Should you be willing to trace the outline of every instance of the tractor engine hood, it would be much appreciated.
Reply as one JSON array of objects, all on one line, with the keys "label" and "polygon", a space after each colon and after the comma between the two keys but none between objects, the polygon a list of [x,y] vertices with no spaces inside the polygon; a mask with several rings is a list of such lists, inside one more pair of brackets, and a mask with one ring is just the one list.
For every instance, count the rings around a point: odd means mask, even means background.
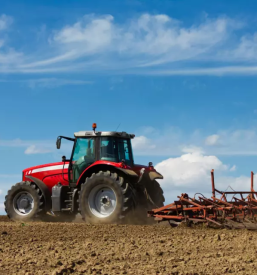
[{"label": "tractor engine hood", "polygon": [[46,177],[51,175],[55,175],[64,173],[68,173],[68,170],[69,162],[55,162],[57,163],[52,163],[48,164],[40,165],[24,169],[23,172],[23,180],[25,180],[26,176],[31,176],[42,180]]}]

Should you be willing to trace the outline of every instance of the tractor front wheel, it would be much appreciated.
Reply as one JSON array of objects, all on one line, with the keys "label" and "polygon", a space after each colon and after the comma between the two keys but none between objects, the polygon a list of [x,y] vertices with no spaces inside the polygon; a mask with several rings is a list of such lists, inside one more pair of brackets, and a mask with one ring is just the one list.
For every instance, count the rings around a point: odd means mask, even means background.
[{"label": "tractor front wheel", "polygon": [[125,181],[123,177],[114,173],[108,172],[110,171],[104,172],[101,171],[96,174],[92,174],[90,178],[86,178],[85,183],[81,185],[81,190],[79,194],[79,206],[82,217],[85,221],[92,224],[99,223],[120,223],[123,218],[134,208],[133,189],[129,183]]},{"label": "tractor front wheel", "polygon": [[19,183],[14,186],[9,190],[7,195],[5,198],[5,210],[9,218],[14,221],[29,221],[34,220],[38,217],[40,212],[43,210],[44,200],[43,196],[39,188],[32,182],[24,181]]}]

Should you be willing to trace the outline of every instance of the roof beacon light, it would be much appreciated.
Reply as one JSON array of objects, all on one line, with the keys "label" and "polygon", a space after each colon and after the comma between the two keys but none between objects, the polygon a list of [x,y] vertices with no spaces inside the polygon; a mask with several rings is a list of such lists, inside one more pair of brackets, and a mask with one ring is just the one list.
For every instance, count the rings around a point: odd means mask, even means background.
[{"label": "roof beacon light", "polygon": [[154,167],[152,162],[148,162],[150,163],[148,165],[150,170],[154,170]]},{"label": "roof beacon light", "polygon": [[95,123],[93,123],[92,126],[94,133],[95,131],[96,127],[97,129],[97,124]]}]

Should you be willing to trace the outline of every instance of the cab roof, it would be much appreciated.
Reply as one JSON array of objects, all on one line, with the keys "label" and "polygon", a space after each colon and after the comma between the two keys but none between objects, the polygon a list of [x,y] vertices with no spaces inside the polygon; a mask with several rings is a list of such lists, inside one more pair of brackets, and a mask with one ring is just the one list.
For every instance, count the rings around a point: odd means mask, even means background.
[{"label": "cab roof", "polygon": [[99,136],[109,136],[125,138],[133,139],[136,136],[133,134],[129,134],[125,132],[108,132],[86,131],[78,131],[80,132],[75,132],[74,135],[76,137],[83,137],[90,136],[94,137]]}]

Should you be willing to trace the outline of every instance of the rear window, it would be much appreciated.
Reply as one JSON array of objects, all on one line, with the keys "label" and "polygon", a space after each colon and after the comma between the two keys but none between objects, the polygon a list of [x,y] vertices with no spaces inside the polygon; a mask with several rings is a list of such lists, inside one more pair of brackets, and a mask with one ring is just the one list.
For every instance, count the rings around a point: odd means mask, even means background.
[{"label": "rear window", "polygon": [[100,148],[100,159],[102,160],[106,160],[114,162],[120,162],[125,159],[125,163],[132,166],[132,159],[131,144],[130,139],[124,139],[113,137],[101,137]]}]

